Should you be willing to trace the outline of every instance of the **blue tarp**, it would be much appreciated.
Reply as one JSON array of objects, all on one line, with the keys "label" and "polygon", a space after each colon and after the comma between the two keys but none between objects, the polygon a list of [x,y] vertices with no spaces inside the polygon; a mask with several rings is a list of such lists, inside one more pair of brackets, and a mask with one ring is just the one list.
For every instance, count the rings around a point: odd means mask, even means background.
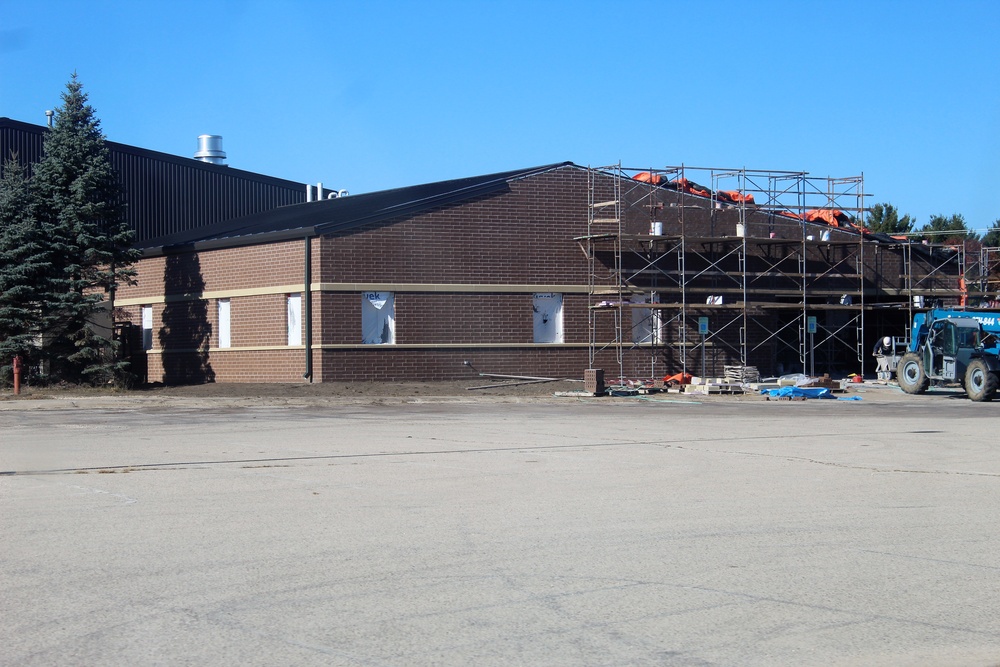
[{"label": "blue tarp", "polygon": [[761,394],[771,397],[802,398],[813,398],[843,400],[861,400],[861,397],[855,397],[855,396],[839,398],[834,395],[830,389],[824,388],[808,388],[789,386],[776,389],[769,389],[761,390]]}]

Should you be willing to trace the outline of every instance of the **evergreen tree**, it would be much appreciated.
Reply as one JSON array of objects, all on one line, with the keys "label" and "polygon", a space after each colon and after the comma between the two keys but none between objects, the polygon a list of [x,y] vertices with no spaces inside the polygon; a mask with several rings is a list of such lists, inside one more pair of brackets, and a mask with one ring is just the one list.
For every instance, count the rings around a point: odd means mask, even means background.
[{"label": "evergreen tree", "polygon": [[40,314],[47,274],[52,264],[42,231],[33,215],[29,185],[24,169],[14,155],[2,167],[3,176],[0,180],[0,381],[10,381],[13,356],[20,355],[27,369],[32,367],[37,359]]},{"label": "evergreen tree", "polygon": [[906,234],[912,230],[915,222],[909,215],[904,215],[900,218],[896,207],[888,203],[880,203],[872,206],[868,220],[868,228],[877,233],[882,233],[891,235]]},{"label": "evergreen tree", "polygon": [[112,304],[117,283],[133,281],[135,273],[131,267],[139,254],[131,248],[132,233],[126,221],[123,195],[95,112],[74,72],[62,96],[63,104],[56,111],[54,126],[46,135],[43,146],[43,157],[35,167],[31,183],[37,219],[45,232],[54,259],[41,320],[47,350],[55,376],[72,381],[87,380],[95,383],[110,380],[123,370],[123,364],[116,360],[116,351],[110,330],[99,332],[100,320],[110,318],[110,311],[98,305],[107,299]]},{"label": "evergreen tree", "polygon": [[990,248],[1000,247],[1000,219],[996,219],[987,231],[982,240],[982,245],[985,247],[992,247]]},{"label": "evergreen tree", "polygon": [[921,234],[932,243],[959,243],[965,240],[978,240],[978,235],[968,228],[964,218],[961,214],[954,214],[947,216],[938,214],[931,217],[930,221],[920,229]]}]

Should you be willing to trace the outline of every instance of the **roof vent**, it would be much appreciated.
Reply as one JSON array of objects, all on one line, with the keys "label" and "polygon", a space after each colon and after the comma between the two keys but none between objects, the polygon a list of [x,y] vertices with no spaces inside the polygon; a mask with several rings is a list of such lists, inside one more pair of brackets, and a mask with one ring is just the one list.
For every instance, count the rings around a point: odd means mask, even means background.
[{"label": "roof vent", "polygon": [[194,158],[201,161],[213,164],[221,165],[225,164],[226,154],[222,149],[222,137],[217,135],[210,135],[206,134],[198,136],[199,145],[199,149]]}]

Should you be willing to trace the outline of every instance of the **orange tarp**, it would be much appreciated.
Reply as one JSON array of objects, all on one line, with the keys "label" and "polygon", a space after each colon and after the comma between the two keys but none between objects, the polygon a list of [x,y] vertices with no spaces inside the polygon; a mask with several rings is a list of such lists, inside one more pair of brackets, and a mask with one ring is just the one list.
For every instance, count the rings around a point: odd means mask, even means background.
[{"label": "orange tarp", "polygon": [[637,181],[647,183],[654,185],[661,185],[664,181],[663,175],[647,172],[641,172],[634,175],[632,178]]},{"label": "orange tarp", "polygon": [[732,202],[734,203],[745,202],[749,204],[754,204],[754,198],[752,194],[745,194],[738,191],[717,191],[717,195],[720,200]]},{"label": "orange tarp", "polygon": [[665,377],[663,379],[664,383],[672,385],[675,384],[689,384],[693,378],[692,374],[679,373],[674,375]]},{"label": "orange tarp", "polygon": [[711,191],[703,186],[683,178],[671,181],[680,190],[682,190],[687,193],[707,197],[711,197]]},{"label": "orange tarp", "polygon": [[[634,180],[658,186],[668,186],[681,191],[691,194],[707,197],[711,196],[711,190],[701,185],[684,178],[672,180],[668,183],[662,175],[649,172],[640,172],[631,177]],[[752,196],[748,201],[752,201]]]},{"label": "orange tarp", "polygon": [[824,222],[833,227],[840,227],[842,223],[849,223],[849,217],[840,210],[832,209],[814,209],[806,212],[805,216],[805,220],[809,222]]}]

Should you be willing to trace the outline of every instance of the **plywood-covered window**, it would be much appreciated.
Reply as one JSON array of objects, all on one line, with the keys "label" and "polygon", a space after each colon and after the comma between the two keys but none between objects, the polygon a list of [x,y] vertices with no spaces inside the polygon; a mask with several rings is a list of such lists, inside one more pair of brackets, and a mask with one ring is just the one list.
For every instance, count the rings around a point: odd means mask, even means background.
[{"label": "plywood-covered window", "polygon": [[395,344],[395,327],[394,296],[393,292],[364,292],[362,296],[362,343],[367,344]]},{"label": "plywood-covered window", "polygon": [[563,343],[563,315],[562,311],[563,299],[562,294],[554,293],[536,293],[533,297],[533,327],[535,343]]},{"label": "plywood-covered window", "polygon": [[227,348],[231,347],[230,332],[231,319],[230,318],[230,299],[221,299],[217,301],[218,309],[218,344],[219,348]]},{"label": "plywood-covered window", "polygon": [[290,346],[297,346],[302,345],[302,303],[301,294],[291,294],[287,296],[287,344]]},{"label": "plywood-covered window", "polygon": [[[662,331],[662,321],[660,315],[660,311],[653,308],[630,307],[632,322],[631,341],[638,344],[662,343],[663,338]],[[636,295],[631,298],[632,304],[658,303],[655,293],[651,298],[644,295]]]}]

